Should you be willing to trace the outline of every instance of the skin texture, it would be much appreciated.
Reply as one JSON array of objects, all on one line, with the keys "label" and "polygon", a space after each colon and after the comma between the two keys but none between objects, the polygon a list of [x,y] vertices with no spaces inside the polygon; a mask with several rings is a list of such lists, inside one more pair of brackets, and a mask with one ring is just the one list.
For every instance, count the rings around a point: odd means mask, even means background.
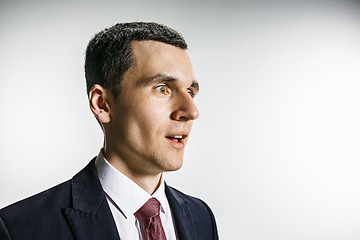
[{"label": "skin texture", "polygon": [[[121,91],[116,99],[110,92],[99,85],[94,85],[89,93],[90,109],[102,124],[105,137],[104,150],[106,159],[116,168],[135,182],[150,194],[156,190],[163,172],[177,170],[182,167],[184,150],[193,122],[200,115],[193,99],[198,90],[198,85],[194,77],[192,66],[189,56],[183,49],[167,44],[155,41],[137,41],[132,43],[133,56],[135,63],[125,74],[122,82]],[[185,137],[180,142],[171,137],[178,135]]]}]

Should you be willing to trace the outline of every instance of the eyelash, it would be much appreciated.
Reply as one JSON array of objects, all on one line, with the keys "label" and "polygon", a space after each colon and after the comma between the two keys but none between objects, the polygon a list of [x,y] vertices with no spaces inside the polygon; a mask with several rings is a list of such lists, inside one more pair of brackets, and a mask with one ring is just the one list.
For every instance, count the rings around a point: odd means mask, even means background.
[{"label": "eyelash", "polygon": [[[166,85],[160,85],[156,87],[153,89],[161,94],[167,95],[168,94],[171,92],[169,87]],[[162,88],[163,87],[167,88],[164,90],[167,92],[161,92],[160,88]]]},{"label": "eyelash", "polygon": [[[154,88],[154,90],[160,93],[161,94],[167,95],[171,93],[171,91],[169,87],[170,86],[168,86],[164,84],[165,85],[160,85]],[[195,97],[196,93],[195,93],[190,89],[188,89],[188,91],[189,95],[193,98]],[[163,90],[166,92],[162,92],[160,89],[163,87],[167,89]]]},{"label": "eyelash", "polygon": [[193,99],[195,97],[196,93],[195,93],[191,90],[189,88],[188,92],[189,94]]}]

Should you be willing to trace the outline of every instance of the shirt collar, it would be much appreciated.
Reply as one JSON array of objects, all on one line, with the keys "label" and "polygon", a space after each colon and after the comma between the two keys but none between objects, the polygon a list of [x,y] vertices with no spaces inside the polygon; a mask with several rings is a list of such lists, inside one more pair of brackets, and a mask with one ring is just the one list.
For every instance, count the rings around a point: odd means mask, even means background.
[{"label": "shirt collar", "polygon": [[95,165],[97,170],[99,179],[103,189],[108,197],[115,203],[126,219],[127,218],[132,215],[141,207],[152,197],[156,198],[160,202],[161,206],[161,210],[164,214],[168,209],[163,207],[168,205],[166,205],[167,201],[165,193],[165,187],[163,176],[157,190],[151,195],[134,182],[132,180],[116,169],[106,160],[103,154],[103,150],[101,149],[95,161]]}]

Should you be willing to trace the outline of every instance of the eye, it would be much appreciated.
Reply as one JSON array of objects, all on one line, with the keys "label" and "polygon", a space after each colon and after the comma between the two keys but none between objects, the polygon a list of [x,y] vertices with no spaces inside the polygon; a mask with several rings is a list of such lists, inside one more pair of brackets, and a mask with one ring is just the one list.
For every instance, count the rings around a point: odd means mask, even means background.
[{"label": "eye", "polygon": [[162,94],[166,95],[170,93],[170,90],[168,86],[166,85],[160,85],[156,87],[155,86],[154,90]]},{"label": "eye", "polygon": [[191,97],[194,98],[196,94],[197,93],[192,90],[193,89],[188,89],[188,92]]}]

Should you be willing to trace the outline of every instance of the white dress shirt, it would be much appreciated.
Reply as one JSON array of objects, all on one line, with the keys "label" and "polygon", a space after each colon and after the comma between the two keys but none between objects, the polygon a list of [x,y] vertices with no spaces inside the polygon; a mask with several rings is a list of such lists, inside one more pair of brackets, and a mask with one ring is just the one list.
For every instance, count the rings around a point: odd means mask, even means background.
[{"label": "white dress shirt", "polygon": [[160,212],[160,216],[167,240],[176,240],[175,229],[168,201],[165,194],[164,181],[162,177],[160,185],[156,191],[151,195],[130,179],[111,165],[105,158],[102,150],[101,150],[95,162],[96,167],[101,185],[107,196],[107,200],[115,222],[121,240],[144,240],[145,238],[140,227],[139,219],[133,214],[152,197],[156,198],[161,203]]}]

